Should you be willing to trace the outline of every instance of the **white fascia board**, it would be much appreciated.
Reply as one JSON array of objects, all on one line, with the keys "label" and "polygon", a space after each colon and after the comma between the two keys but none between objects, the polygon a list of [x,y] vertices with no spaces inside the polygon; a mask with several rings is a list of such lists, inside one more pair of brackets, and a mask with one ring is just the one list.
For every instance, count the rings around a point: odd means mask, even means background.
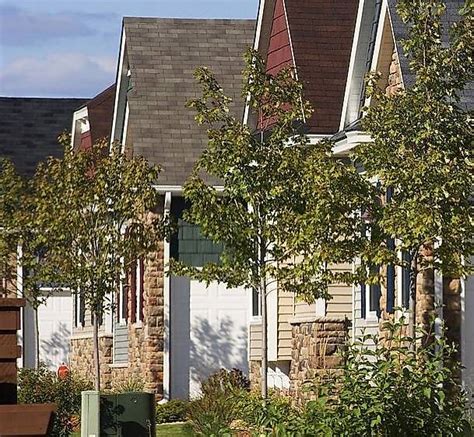
[{"label": "white fascia board", "polygon": [[[257,23],[256,30],[254,38],[253,46],[254,50],[258,50],[260,42],[261,30],[262,28],[263,18],[265,7],[265,0],[260,0],[259,5]],[[250,111],[248,103],[250,97],[247,97],[245,106],[244,111],[243,120],[243,124],[248,125],[249,111]]]},{"label": "white fascia board", "polygon": [[339,129],[341,132],[344,128],[348,104],[352,82],[352,78],[355,64],[356,60],[356,55],[357,49],[359,42],[361,26],[362,19],[365,0],[359,0],[358,12],[356,22],[353,41],[351,50],[351,54],[347,78],[344,97],[342,110],[341,113],[341,119]]},{"label": "white fascia board", "polygon": [[362,143],[372,142],[372,138],[367,133],[359,131],[355,131],[346,133],[346,138],[342,139],[336,143],[333,149],[333,154],[340,156],[347,156],[353,148]]},{"label": "white fascia board", "polygon": [[[173,185],[153,185],[153,188],[157,190],[160,194],[165,194],[169,192],[170,193],[174,195],[181,195],[183,192],[183,186],[179,185],[171,186]],[[222,191],[224,190],[224,186],[213,186],[213,188],[217,191]]]},{"label": "white fascia board", "polygon": [[312,144],[316,144],[319,142],[324,139],[330,138],[333,135],[321,134],[308,134],[307,137],[309,141],[309,144],[314,145]]},{"label": "white fascia board", "polygon": [[[371,66],[370,71],[376,71],[378,61],[381,49],[384,30],[385,26],[384,25],[386,17],[388,13],[388,7],[387,0],[383,0],[382,4],[381,13],[380,11],[379,21],[374,49],[374,51],[371,62]],[[365,102],[365,106],[370,106],[371,98],[366,98]]]},{"label": "white fascia board", "polygon": [[127,133],[128,129],[129,115],[129,103],[127,102],[125,110],[125,117],[123,129],[122,146],[122,153],[125,151],[126,147]]},{"label": "white fascia board", "polygon": [[260,0],[259,5],[257,23],[253,46],[254,50],[258,50],[260,42],[261,31],[262,27],[264,13],[265,7],[265,0]]},{"label": "white fascia board", "polygon": [[114,109],[110,139],[111,144],[117,139],[115,133],[117,121],[118,105],[120,98],[121,83],[123,64],[125,53],[125,47],[126,39],[125,28],[122,24],[122,31],[121,38],[119,59],[118,63],[116,79],[116,92],[115,96]]}]

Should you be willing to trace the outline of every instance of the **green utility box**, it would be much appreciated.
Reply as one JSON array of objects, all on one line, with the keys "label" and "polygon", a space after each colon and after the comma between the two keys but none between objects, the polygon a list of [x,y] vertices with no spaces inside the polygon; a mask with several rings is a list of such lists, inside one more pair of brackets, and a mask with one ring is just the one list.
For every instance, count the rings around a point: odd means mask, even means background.
[{"label": "green utility box", "polygon": [[113,395],[101,395],[100,400],[100,436],[129,437],[154,437],[156,434],[155,417],[155,398],[154,394],[142,392],[131,392]]}]

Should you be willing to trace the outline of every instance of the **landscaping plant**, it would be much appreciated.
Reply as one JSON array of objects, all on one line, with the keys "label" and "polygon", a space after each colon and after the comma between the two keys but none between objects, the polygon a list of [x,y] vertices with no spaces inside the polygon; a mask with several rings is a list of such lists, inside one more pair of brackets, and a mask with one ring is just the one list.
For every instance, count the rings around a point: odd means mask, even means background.
[{"label": "landscaping plant", "polygon": [[[434,336],[420,329],[415,338],[405,335],[407,328],[406,321],[403,316],[399,321],[389,321],[385,323],[383,336],[364,335],[343,352],[344,365],[340,372],[330,373],[315,382],[312,387],[318,399],[307,404],[306,429],[310,430],[314,423],[323,423],[332,436],[452,436],[471,435],[472,430],[468,420],[466,398],[459,381],[459,369],[453,358],[455,351],[443,337]],[[421,342],[429,336],[431,342]]]},{"label": "landscaping plant", "polygon": [[36,403],[55,403],[57,407],[51,435],[53,437],[65,437],[70,435],[74,430],[78,424],[77,417],[80,413],[81,409],[81,392],[92,389],[92,383],[81,378],[73,372],[62,378],[58,378],[55,372],[51,371],[42,363],[38,369],[20,369],[18,373],[18,403],[23,403],[27,404]]},{"label": "landscaping plant", "polygon": [[189,407],[189,401],[177,399],[173,399],[165,403],[156,403],[156,424],[179,422],[183,422],[187,420],[188,413]]}]

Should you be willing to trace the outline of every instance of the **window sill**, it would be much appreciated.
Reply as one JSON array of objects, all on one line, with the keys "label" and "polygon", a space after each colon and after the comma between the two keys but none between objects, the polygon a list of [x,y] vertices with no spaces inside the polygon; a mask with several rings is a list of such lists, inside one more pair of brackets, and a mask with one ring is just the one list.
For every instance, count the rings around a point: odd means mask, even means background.
[{"label": "window sill", "polygon": [[262,323],[262,320],[261,316],[252,316],[249,322],[250,325],[258,325]]},{"label": "window sill", "polygon": [[113,363],[108,366],[111,368],[127,368],[129,364],[128,362],[123,362],[125,363]]}]

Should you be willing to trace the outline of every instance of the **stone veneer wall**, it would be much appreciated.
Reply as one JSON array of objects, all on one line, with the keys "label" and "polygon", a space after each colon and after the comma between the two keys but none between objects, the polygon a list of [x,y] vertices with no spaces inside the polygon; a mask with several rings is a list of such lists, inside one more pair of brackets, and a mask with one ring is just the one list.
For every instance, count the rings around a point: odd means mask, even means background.
[{"label": "stone veneer wall", "polygon": [[391,96],[395,94],[403,88],[402,79],[399,61],[398,55],[395,49],[392,54],[392,60],[390,66],[388,80],[388,84],[386,88],[386,93]]},{"label": "stone veneer wall", "polygon": [[[102,389],[110,389],[129,380],[138,380],[144,383],[144,390],[158,394],[158,399],[163,393],[164,323],[163,278],[164,278],[163,247],[159,251],[149,255],[145,261],[143,309],[144,315],[142,324],[138,323],[128,325],[129,346],[128,351],[128,362],[123,365],[113,365],[113,339],[111,335],[101,335],[99,344],[100,350]],[[71,344],[70,365],[72,369],[90,380],[93,373],[93,349],[91,336],[82,335],[75,338],[73,333]]]},{"label": "stone veneer wall", "polygon": [[341,358],[337,353],[339,349],[343,347],[348,339],[348,328],[349,324],[348,320],[343,318],[323,317],[315,317],[311,319],[290,321],[292,328],[292,357],[290,369],[290,395],[299,401],[311,398],[311,393],[304,391],[303,387],[305,383],[313,381],[317,374],[331,370],[338,369],[341,364]]}]

